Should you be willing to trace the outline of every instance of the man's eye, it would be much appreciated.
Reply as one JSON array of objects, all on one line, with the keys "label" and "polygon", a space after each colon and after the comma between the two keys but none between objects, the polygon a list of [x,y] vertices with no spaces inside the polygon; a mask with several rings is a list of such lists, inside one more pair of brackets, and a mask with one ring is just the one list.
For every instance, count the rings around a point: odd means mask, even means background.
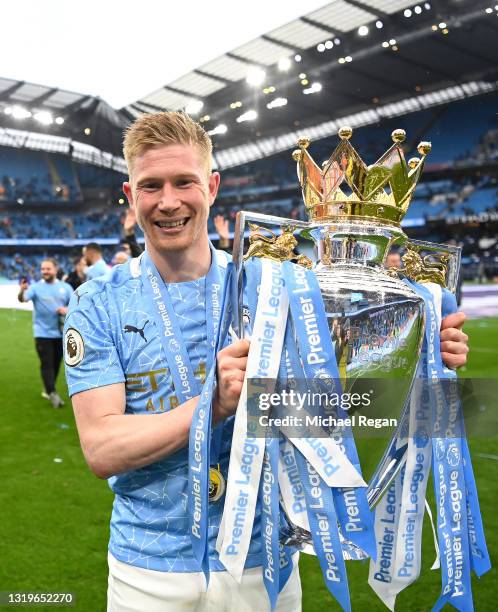
[{"label": "man's eye", "polygon": [[148,184],[143,184],[141,187],[142,190],[147,191],[154,191],[160,188],[158,184],[152,183],[146,183]]},{"label": "man's eye", "polygon": [[190,186],[193,182],[193,180],[191,179],[182,179],[177,181],[177,186],[180,187],[186,187]]}]

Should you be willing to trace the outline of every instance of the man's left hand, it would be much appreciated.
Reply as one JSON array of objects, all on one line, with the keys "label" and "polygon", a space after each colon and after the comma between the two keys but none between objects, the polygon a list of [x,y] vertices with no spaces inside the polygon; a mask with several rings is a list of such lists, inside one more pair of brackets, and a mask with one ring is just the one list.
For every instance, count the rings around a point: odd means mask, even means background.
[{"label": "man's left hand", "polygon": [[467,354],[469,350],[468,344],[468,337],[461,329],[466,319],[466,315],[462,312],[458,312],[447,316],[442,320],[440,336],[440,347],[442,359],[446,366],[453,369],[460,367],[466,364],[467,360]]}]

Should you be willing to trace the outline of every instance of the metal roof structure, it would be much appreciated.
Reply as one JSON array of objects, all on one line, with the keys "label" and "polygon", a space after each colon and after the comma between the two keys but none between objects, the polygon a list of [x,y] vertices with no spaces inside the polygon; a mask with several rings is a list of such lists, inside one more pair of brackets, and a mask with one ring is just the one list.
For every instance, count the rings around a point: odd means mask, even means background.
[{"label": "metal roof structure", "polygon": [[[119,110],[113,109],[100,98],[24,82],[0,79],[0,128],[58,136],[79,142],[116,156],[120,156],[123,128],[144,112],[185,109],[194,102],[203,107],[198,113],[190,112],[212,134],[218,166],[225,167],[274,153],[300,130],[315,130],[315,134],[329,135],[322,127],[346,116],[368,116],[373,123],[392,107],[401,114],[425,106],[431,94],[457,87],[462,97],[477,89],[486,91],[488,82],[494,88],[498,78],[498,6],[479,0],[428,0],[417,3],[412,0],[333,0],[321,8],[245,43],[217,58],[207,61],[196,69]],[[249,72],[259,71],[260,85],[250,85],[246,80]],[[27,114],[21,120],[19,108]],[[287,64],[284,71],[281,62],[284,58]],[[279,148],[270,144],[280,142]]]},{"label": "metal roof structure", "polygon": [[37,84],[0,78],[0,128],[22,130],[80,141],[104,151],[120,152],[123,130],[129,122],[127,118],[98,97],[77,93]]}]

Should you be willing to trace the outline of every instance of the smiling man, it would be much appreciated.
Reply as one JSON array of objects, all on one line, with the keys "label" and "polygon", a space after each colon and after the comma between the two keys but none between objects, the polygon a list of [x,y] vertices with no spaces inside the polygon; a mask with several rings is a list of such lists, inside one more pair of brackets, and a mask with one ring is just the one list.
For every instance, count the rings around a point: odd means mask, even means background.
[{"label": "smiling man", "polygon": [[42,279],[30,286],[26,278],[21,280],[18,297],[19,302],[33,301],[33,331],[36,349],[40,362],[40,369],[44,387],[42,397],[50,401],[54,408],[60,408],[65,404],[56,391],[55,385],[62,359],[62,324],[73,289],[70,285],[57,279],[58,265],[53,258],[46,258],[41,262],[40,273]]},{"label": "smiling man", "polygon": [[[214,250],[208,239],[207,219],[219,187],[220,174],[211,171],[211,142],[203,128],[181,112],[145,114],[131,126],[125,137],[124,150],[130,178],[123,189],[144,233],[146,249],[143,255],[113,269],[109,276],[85,283],[71,302],[65,328],[66,373],[82,447],[89,466],[98,477],[107,478],[115,494],[109,548],[108,611],[261,610],[270,609],[261,572],[260,522],[258,512],[241,584],[235,582],[220,563],[215,547],[223,509],[223,497],[233,426],[233,418],[244,379],[249,343],[241,339],[214,355],[214,341],[219,318],[219,305],[228,255]],[[203,379],[216,358],[219,383],[213,403],[213,421],[222,424],[221,451],[211,484],[208,527],[211,579],[206,593],[204,577],[191,549],[187,508],[188,462],[188,434]],[[279,597],[277,610],[293,611],[301,609],[301,592],[298,570],[296,566]],[[455,328],[448,351],[452,353],[464,343]]]}]

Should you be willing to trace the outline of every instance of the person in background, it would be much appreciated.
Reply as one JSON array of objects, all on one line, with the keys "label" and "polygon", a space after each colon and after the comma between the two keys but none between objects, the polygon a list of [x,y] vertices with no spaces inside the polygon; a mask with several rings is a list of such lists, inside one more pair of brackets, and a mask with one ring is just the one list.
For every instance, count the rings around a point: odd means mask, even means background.
[{"label": "person in background", "polygon": [[109,268],[102,256],[102,249],[96,242],[89,242],[83,249],[83,256],[88,266],[86,273],[86,280],[91,280],[107,273]]},{"label": "person in background", "polygon": [[41,374],[44,386],[42,397],[50,401],[55,409],[61,407],[65,404],[56,391],[55,385],[63,354],[61,330],[73,290],[71,286],[57,278],[58,263],[53,259],[48,257],[42,261],[40,270],[42,279],[30,286],[27,278],[21,279],[18,301],[22,302],[33,301],[33,330],[36,349],[40,360]]},{"label": "person in background", "polygon": [[392,268],[400,269],[402,266],[402,262],[400,253],[397,251],[390,251],[386,257],[385,266],[387,269]]},{"label": "person in background", "polygon": [[62,279],[71,286],[75,290],[86,280],[86,276],[85,271],[87,267],[86,261],[84,257],[80,256],[75,258],[73,262],[74,266],[72,271]]},{"label": "person in background", "polygon": [[123,250],[118,250],[114,255],[111,263],[113,267],[117,265],[126,263],[130,258],[130,256],[127,252]]}]

